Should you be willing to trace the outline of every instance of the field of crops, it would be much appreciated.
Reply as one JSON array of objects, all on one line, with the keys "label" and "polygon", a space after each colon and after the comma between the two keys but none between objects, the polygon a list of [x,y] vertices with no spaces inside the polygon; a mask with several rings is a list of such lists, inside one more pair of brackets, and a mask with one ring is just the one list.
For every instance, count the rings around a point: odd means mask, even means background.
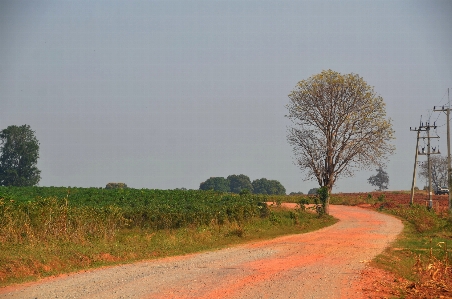
[{"label": "field of crops", "polygon": [[254,217],[264,217],[268,216],[269,211],[263,197],[248,195],[243,196],[205,191],[191,190],[186,191],[180,190],[116,189],[36,187],[0,187],[0,240],[19,242],[42,235],[41,237],[74,238],[78,236],[104,236],[111,235],[120,228],[173,229],[190,226],[196,226],[216,224],[220,225],[233,222],[240,223]]},{"label": "field of crops", "polygon": [[0,187],[0,285],[37,279],[41,277],[104,265],[175,255],[217,248],[251,240],[273,237],[286,234],[310,231],[333,224],[336,220],[331,217],[321,217],[300,209],[293,211],[274,206],[269,208],[265,201],[272,201],[269,197],[250,194],[234,194],[195,190],[170,190],[79,188],[57,187]]}]

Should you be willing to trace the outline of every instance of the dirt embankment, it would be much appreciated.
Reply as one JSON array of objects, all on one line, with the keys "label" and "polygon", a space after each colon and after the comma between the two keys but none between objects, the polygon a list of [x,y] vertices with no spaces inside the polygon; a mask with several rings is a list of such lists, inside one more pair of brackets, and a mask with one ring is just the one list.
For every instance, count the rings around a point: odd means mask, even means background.
[{"label": "dirt embankment", "polygon": [[356,284],[366,263],[382,251],[402,231],[403,224],[395,218],[357,207],[339,206],[331,206],[330,213],[342,221],[330,227],[311,233],[286,236],[267,241],[257,242],[216,251],[138,263],[67,275],[21,286],[15,286],[0,290],[0,298],[363,298],[362,290]]}]

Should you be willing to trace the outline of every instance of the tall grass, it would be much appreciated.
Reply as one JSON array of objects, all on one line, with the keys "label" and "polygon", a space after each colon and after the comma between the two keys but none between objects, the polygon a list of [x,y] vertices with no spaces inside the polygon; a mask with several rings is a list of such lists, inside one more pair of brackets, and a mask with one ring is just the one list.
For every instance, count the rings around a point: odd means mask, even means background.
[{"label": "tall grass", "polygon": [[67,200],[51,197],[53,198],[43,198],[25,203],[16,203],[12,200],[8,200],[0,199],[0,242],[7,243],[22,244],[26,242],[34,243],[39,242],[46,242],[50,240],[58,240],[82,243],[93,238],[101,238],[111,239],[114,235],[118,228],[128,226],[129,220],[125,218],[121,209],[115,206],[97,207],[73,207],[69,206]]}]

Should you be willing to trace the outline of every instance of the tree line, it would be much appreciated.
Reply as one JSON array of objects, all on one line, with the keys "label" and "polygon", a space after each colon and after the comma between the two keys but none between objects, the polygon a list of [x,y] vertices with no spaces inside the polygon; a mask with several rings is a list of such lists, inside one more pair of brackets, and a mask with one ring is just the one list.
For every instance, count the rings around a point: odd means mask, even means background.
[{"label": "tree line", "polygon": [[285,195],[286,191],[285,187],[277,180],[269,180],[265,178],[257,179],[251,182],[250,178],[245,175],[241,174],[239,175],[230,175],[226,178],[222,177],[212,177],[201,183],[199,189],[202,190],[212,190],[222,192],[240,193],[244,192],[248,192],[256,194],[273,195]]}]

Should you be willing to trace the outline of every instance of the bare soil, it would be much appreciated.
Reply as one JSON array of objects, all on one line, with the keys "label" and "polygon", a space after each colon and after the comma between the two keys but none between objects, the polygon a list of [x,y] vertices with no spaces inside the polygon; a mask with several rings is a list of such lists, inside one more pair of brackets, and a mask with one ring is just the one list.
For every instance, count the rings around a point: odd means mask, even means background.
[{"label": "bare soil", "polygon": [[0,298],[368,298],[365,289],[369,281],[363,280],[367,263],[393,241],[403,228],[402,222],[393,217],[357,207],[339,206],[331,206],[330,213],[341,220],[334,225],[311,233],[286,236],[262,242],[256,242],[216,251],[136,263],[65,275],[37,282],[0,289]]},{"label": "bare soil", "polygon": [[[410,204],[410,200],[411,196],[410,192],[402,191],[386,191],[382,192],[374,191],[375,192],[359,193],[342,193],[334,194],[334,196],[345,198],[349,201],[364,202],[370,193],[374,199],[378,198],[380,196],[384,196],[384,202],[379,203],[379,202],[368,206],[368,208],[377,208],[381,206],[387,208],[391,208],[399,206],[406,206]],[[432,197],[433,205],[433,209],[439,214],[447,212],[449,205],[448,199],[448,195],[434,195],[433,193]],[[413,198],[413,204],[417,205],[428,206],[429,199],[427,191],[421,190],[423,191],[416,191]],[[366,205],[359,205],[363,207]]]}]

